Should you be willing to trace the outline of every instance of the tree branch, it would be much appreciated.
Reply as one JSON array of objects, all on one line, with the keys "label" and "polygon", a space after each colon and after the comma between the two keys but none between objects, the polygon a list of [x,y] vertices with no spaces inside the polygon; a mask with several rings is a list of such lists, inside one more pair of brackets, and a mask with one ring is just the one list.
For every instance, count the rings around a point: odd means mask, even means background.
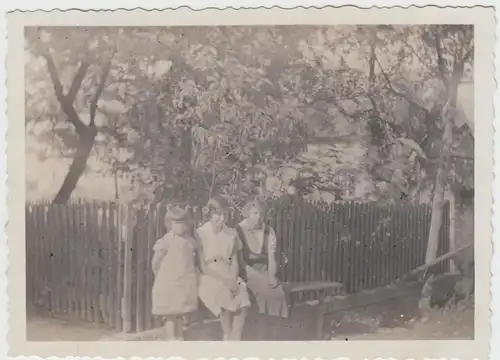
[{"label": "tree branch", "polygon": [[428,113],[428,110],[423,106],[414,100],[412,99],[406,94],[395,89],[395,88],[392,83],[392,82],[387,74],[384,70],[377,56],[375,54],[375,60],[377,63],[383,76],[387,83],[389,87],[389,90],[395,95],[406,100],[409,103],[421,109],[427,113]]},{"label": "tree branch", "polygon": [[447,90],[449,87],[449,81],[446,72],[446,70],[443,57],[442,56],[441,41],[439,33],[439,30],[436,28],[434,36],[435,38],[435,46],[436,48],[439,73],[445,87]]},{"label": "tree branch", "polygon": [[70,89],[66,95],[66,97],[67,101],[73,104],[74,101],[78,92],[81,87],[83,81],[89,66],[88,62],[82,61],[79,68],[76,73],[74,78]]},{"label": "tree branch", "polygon": [[98,87],[90,105],[90,126],[95,126],[95,119],[98,102],[103,92],[111,67],[112,63],[112,59],[114,55],[114,52],[106,62],[103,69],[99,80]]},{"label": "tree branch", "polygon": [[[63,88],[55,65],[52,57],[48,51],[43,54],[43,55],[46,60],[47,64],[48,71],[52,81],[56,97],[61,105],[63,111],[67,116],[68,120],[75,126],[76,131],[80,136],[84,133],[86,129],[86,125],[82,122],[75,110],[73,106],[73,102],[63,93]],[[75,78],[81,73],[81,67],[80,69],[75,77]],[[72,82],[75,84],[75,81]]]}]

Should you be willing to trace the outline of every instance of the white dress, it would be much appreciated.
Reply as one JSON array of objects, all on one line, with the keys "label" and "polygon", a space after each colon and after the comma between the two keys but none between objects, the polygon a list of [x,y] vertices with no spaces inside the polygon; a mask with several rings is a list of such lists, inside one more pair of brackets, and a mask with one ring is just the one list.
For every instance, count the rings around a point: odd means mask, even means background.
[{"label": "white dress", "polygon": [[[230,274],[231,265],[233,261],[237,261],[237,254],[240,244],[236,231],[227,227],[215,235],[211,222],[207,222],[195,231],[207,266],[210,270],[227,278]],[[245,284],[241,278],[237,278],[239,290],[235,295],[231,290],[224,282],[213,276],[206,274],[201,274],[199,281],[199,296],[201,300],[205,305],[215,316],[219,316],[222,309],[235,312],[242,308],[249,307],[250,303],[249,295]]]},{"label": "white dress", "polygon": [[196,311],[198,303],[197,282],[197,271],[195,262],[196,240],[188,236],[182,236],[169,232],[157,241],[153,248],[154,254],[152,261],[152,266],[155,277],[152,292],[152,313],[155,315],[181,315]]}]

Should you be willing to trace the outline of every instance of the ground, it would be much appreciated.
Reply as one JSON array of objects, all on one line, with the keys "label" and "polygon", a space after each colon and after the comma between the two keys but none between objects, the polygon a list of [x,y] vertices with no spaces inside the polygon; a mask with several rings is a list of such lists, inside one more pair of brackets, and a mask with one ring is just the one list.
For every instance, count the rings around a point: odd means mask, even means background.
[{"label": "ground", "polygon": [[27,318],[27,341],[97,341],[107,336],[111,336],[115,333],[109,329],[89,323],[78,322],[36,314],[30,314]]},{"label": "ground", "polygon": [[[344,341],[363,340],[411,340],[442,339],[472,339],[474,334],[474,311],[472,307],[456,307],[445,310],[434,310],[429,313],[428,319],[408,322],[402,326],[390,328],[380,327],[372,330],[368,333],[360,329],[356,333],[344,334],[340,333],[333,337],[332,340]],[[96,341],[116,338],[116,333],[107,328],[86,323],[73,322],[59,318],[50,317],[40,314],[32,313],[28,315],[27,332],[29,341]],[[219,327],[216,322],[212,322],[204,329],[198,328],[187,336],[194,340],[202,334],[212,333],[212,340],[216,340]],[[301,322],[295,328],[290,329],[293,333],[297,329],[303,327]]]},{"label": "ground", "polygon": [[440,314],[436,314],[433,318],[425,321],[419,321],[406,327],[386,328],[380,328],[373,333],[366,334],[352,335],[347,337],[337,336],[333,340],[347,341],[360,340],[434,340],[438,339],[455,340],[465,340],[474,338],[474,309],[469,309],[462,312],[448,312]]}]

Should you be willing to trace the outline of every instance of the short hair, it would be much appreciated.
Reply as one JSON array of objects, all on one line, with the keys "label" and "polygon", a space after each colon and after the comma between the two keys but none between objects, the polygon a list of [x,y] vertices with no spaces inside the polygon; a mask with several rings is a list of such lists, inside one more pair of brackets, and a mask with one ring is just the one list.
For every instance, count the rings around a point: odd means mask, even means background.
[{"label": "short hair", "polygon": [[246,202],[241,211],[242,216],[246,218],[248,218],[250,214],[250,211],[254,208],[258,209],[263,215],[266,213],[266,206],[265,202],[257,198],[255,198]]},{"label": "short hair", "polygon": [[204,208],[204,214],[210,218],[214,213],[229,213],[230,211],[230,205],[228,201],[224,198],[220,196],[214,196],[209,200]]}]

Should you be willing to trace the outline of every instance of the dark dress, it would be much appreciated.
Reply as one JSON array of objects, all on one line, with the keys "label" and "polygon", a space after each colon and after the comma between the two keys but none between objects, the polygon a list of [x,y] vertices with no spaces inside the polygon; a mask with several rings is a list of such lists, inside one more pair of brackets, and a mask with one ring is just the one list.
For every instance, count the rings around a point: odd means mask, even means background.
[{"label": "dark dress", "polygon": [[[274,253],[276,250],[276,237],[273,229],[267,226],[260,231],[253,231],[246,227],[244,221],[235,226],[242,243],[242,262],[240,265],[240,275],[247,283],[249,289],[256,299],[257,305],[260,313],[273,316],[288,317],[289,310],[284,290],[281,284],[274,288],[269,286],[269,273],[268,269],[269,253]],[[254,237],[255,242],[263,244],[257,249],[250,249],[248,242],[248,237]]]}]

